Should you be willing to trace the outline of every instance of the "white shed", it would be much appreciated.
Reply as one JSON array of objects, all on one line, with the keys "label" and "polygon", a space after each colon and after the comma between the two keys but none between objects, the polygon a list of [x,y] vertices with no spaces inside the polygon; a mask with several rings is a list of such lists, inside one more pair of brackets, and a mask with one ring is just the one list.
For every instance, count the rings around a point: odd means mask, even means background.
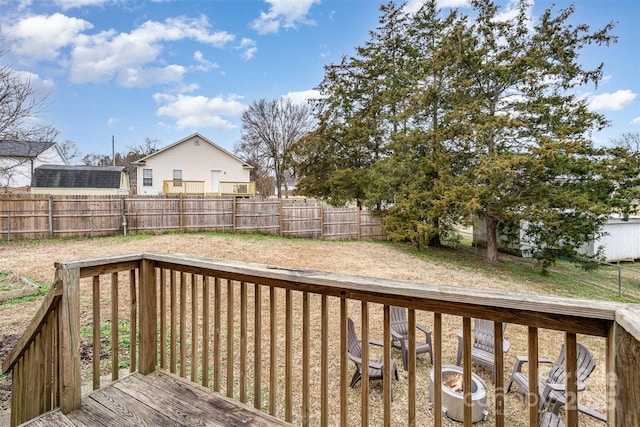
[{"label": "white shed", "polygon": [[[640,259],[640,217],[631,217],[626,221],[618,217],[610,217],[603,227],[604,235],[598,241],[591,242],[583,247],[580,252],[586,255],[594,255],[598,247],[603,246],[603,254],[606,262],[628,261]],[[503,235],[498,237],[501,248],[520,253],[523,256],[528,256],[529,245],[526,241],[524,231],[527,227],[527,222],[523,221],[520,228],[518,241],[509,243]],[[486,244],[486,226],[484,221],[476,220],[474,223],[474,243],[478,244]]]}]

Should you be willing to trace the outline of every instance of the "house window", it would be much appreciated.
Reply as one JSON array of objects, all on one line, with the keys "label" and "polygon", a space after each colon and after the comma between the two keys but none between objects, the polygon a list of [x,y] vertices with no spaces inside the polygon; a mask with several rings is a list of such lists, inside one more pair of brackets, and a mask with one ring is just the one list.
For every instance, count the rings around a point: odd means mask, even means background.
[{"label": "house window", "polygon": [[173,176],[174,186],[179,187],[183,186],[182,185],[182,170],[173,170]]},{"label": "house window", "polygon": [[153,186],[153,178],[152,169],[143,169],[143,186]]}]

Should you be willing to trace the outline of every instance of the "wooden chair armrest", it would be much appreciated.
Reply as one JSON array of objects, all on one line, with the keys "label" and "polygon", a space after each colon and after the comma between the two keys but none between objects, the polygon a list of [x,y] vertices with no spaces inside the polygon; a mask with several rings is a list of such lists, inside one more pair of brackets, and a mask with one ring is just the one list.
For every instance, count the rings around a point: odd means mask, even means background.
[{"label": "wooden chair armrest", "polygon": [[[516,358],[516,362],[514,366],[514,373],[519,372],[521,372],[522,366],[523,365],[528,362],[528,356],[521,355],[517,355]],[[549,359],[543,358],[539,358],[538,361],[539,364],[543,363],[546,364],[551,364],[555,363],[555,362]]]},{"label": "wooden chair armrest", "polygon": [[369,344],[377,346],[383,347],[384,345],[383,341],[374,339],[370,339],[369,342]]},{"label": "wooden chair armrest", "polygon": [[416,328],[421,331],[427,336],[429,336],[433,333],[432,332],[429,328],[425,326],[420,324],[416,324]]},{"label": "wooden chair armrest", "polygon": [[383,366],[382,362],[378,362],[373,360],[370,360],[368,364],[369,368],[375,369],[382,370]]},{"label": "wooden chair armrest", "polygon": [[[564,392],[566,387],[564,383],[545,383],[545,387],[549,387],[551,390],[560,392]],[[577,391],[584,391],[586,388],[585,384],[581,382],[578,382],[577,386]]]}]

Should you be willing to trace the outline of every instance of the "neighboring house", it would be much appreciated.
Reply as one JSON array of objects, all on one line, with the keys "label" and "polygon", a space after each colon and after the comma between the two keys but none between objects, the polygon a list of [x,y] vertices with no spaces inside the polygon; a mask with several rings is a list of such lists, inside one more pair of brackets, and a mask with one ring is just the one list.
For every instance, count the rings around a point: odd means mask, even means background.
[{"label": "neighboring house", "polygon": [[43,165],[35,168],[31,188],[31,193],[44,194],[71,195],[128,195],[130,191],[130,183],[128,174],[123,166],[75,166],[53,165]]},{"label": "neighboring house", "polygon": [[9,188],[26,187],[30,185],[35,168],[41,165],[46,164],[68,165],[69,163],[56,143],[52,142],[12,141],[2,140],[0,143],[0,187]]},{"label": "neighboring house", "polygon": [[137,168],[137,195],[185,194],[233,195],[251,197],[255,195],[255,185],[250,180],[250,172],[252,167],[245,162],[199,134],[196,133],[133,163]]}]

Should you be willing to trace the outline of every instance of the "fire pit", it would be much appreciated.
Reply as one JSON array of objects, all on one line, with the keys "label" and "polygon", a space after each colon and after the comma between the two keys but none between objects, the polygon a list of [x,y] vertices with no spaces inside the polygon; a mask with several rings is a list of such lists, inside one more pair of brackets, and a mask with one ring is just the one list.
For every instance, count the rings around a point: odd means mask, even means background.
[{"label": "fire pit", "polygon": [[[463,380],[463,371],[461,367],[450,365],[444,365],[442,368],[442,399],[443,413],[448,417],[456,421],[464,422],[464,398],[462,390]],[[483,380],[475,374],[472,373],[472,394],[471,398],[472,412],[472,421],[473,423],[485,420],[488,414],[486,409],[487,405],[487,387]],[[430,401],[434,403],[434,371],[432,370],[430,376],[431,381],[430,388]]]}]

